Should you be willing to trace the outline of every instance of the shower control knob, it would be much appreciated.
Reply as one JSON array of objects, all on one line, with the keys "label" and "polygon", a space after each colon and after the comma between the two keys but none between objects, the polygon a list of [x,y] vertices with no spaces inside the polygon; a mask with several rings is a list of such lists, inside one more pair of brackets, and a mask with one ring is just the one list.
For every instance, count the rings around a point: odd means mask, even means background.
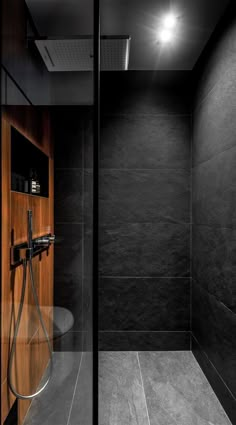
[{"label": "shower control knob", "polygon": [[55,243],[55,238],[56,240],[55,235],[51,235],[50,237],[49,235],[49,243],[51,244]]}]

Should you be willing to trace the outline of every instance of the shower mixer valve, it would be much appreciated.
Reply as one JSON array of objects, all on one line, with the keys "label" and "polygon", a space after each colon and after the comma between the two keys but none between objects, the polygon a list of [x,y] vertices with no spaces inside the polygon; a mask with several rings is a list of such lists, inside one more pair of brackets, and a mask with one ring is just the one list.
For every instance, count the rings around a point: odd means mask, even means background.
[{"label": "shower mixer valve", "polygon": [[55,243],[55,235],[48,235],[50,236],[46,236],[38,238],[33,241],[33,244],[35,247],[40,246],[47,246],[49,247],[50,245]]},{"label": "shower mixer valve", "polygon": [[49,249],[50,245],[51,245],[55,243],[55,235],[47,234],[47,235],[40,237],[31,240],[31,243],[25,243],[18,245],[12,246],[11,249],[11,266],[15,266],[23,260],[26,259],[28,260],[36,255],[38,255],[42,252]]},{"label": "shower mixer valve", "polygon": [[32,223],[32,212],[30,209],[27,213],[28,223],[28,241],[22,244],[13,246],[11,248],[11,266],[15,266],[20,263],[24,260],[29,260],[36,255],[38,255],[42,252],[49,249],[50,245],[55,243],[55,235],[49,234],[44,235],[40,237],[33,239],[32,234],[33,236]]}]

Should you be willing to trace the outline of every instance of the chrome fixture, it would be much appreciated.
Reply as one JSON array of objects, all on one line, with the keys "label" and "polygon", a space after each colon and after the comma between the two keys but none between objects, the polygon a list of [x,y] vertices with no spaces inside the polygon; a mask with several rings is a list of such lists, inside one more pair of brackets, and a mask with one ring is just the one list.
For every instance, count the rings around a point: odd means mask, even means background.
[{"label": "chrome fixture", "polygon": [[38,238],[33,241],[33,244],[35,247],[40,246],[49,247],[51,243],[52,244],[55,243],[55,235],[50,236],[50,235],[46,236],[43,237],[39,238]]},{"label": "chrome fixture", "polygon": [[[17,245],[11,246],[11,266],[14,267],[22,263],[25,257],[27,260],[40,254],[44,251],[49,249],[50,245],[55,243],[55,235],[47,234],[38,238],[32,239],[32,235],[31,230],[28,230],[28,242]],[[29,215],[29,224],[32,219]]]},{"label": "chrome fixture", "polygon": [[[8,384],[13,394],[20,399],[31,399],[40,394],[47,386],[51,378],[53,370],[53,366],[52,349],[49,336],[41,312],[34,278],[32,262],[32,258],[43,250],[49,248],[50,244],[55,242],[55,236],[48,235],[48,236],[33,240],[32,235],[32,211],[28,210],[28,243],[24,246],[13,247],[12,253],[18,256],[18,260],[19,264],[23,264],[23,282],[21,295],[19,309],[16,322],[12,344],[10,352],[8,368]],[[45,383],[33,394],[22,394],[18,392],[12,382],[13,359],[16,352],[16,346],[18,334],[22,316],[26,288],[27,268],[27,262],[29,265],[29,269],[31,286],[36,308],[41,326],[43,330],[47,344],[50,357],[50,366],[48,376]]]},{"label": "chrome fixture", "polygon": [[[51,38],[43,37],[34,41],[49,72],[63,72],[86,71],[93,71],[94,64],[93,45],[93,37],[89,36],[79,37],[80,36],[72,38]],[[122,35],[120,36],[101,36],[101,71],[124,71],[128,70],[131,39],[130,36]]]}]

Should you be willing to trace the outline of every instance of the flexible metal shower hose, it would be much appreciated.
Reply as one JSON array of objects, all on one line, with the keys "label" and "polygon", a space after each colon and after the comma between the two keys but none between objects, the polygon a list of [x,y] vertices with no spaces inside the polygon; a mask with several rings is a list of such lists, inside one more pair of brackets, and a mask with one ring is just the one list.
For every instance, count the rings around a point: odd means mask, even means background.
[{"label": "flexible metal shower hose", "polygon": [[19,393],[14,386],[12,382],[12,374],[13,362],[16,349],[17,338],[21,321],[24,303],[25,293],[26,288],[27,266],[27,261],[25,258],[23,261],[23,280],[20,303],[15,328],[9,359],[8,370],[8,383],[10,388],[12,392],[17,398],[22,399],[31,399],[40,394],[47,386],[51,378],[53,370],[53,360],[52,355],[53,355],[49,336],[44,322],[40,308],[34,279],[32,263],[32,258],[28,260],[29,264],[30,278],[33,296],[34,298],[35,304],[40,322],[46,339],[49,352],[50,356],[50,367],[48,377],[46,381],[41,388],[32,394],[26,395]]}]

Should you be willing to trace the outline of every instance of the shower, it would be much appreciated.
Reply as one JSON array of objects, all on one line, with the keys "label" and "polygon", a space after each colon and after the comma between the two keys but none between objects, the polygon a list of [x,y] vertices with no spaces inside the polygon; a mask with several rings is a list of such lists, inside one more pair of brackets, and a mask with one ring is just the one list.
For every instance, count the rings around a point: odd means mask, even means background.
[{"label": "shower", "polygon": [[1,201],[1,425],[155,425],[236,424],[236,296],[235,285],[236,219],[236,126],[235,122],[236,77],[236,4],[235,0],[97,0],[2,0],[2,90],[0,167]]},{"label": "shower", "polygon": [[[16,261],[23,264],[23,282],[18,314],[15,326],[14,335],[9,357],[8,374],[8,384],[13,394],[18,398],[23,400],[32,399],[40,394],[47,386],[52,376],[53,370],[53,354],[50,339],[43,319],[36,288],[32,263],[33,256],[38,255],[42,252],[42,250],[49,249],[50,245],[55,242],[55,236],[48,235],[35,239],[32,236],[33,232],[32,228],[33,224],[32,210],[28,210],[27,214],[28,232],[28,243],[23,245],[12,247],[12,257],[15,264]],[[19,393],[13,383],[12,375],[14,358],[16,350],[17,339],[22,317],[22,313],[24,305],[26,287],[27,269],[27,265],[29,265],[29,269],[31,286],[37,312],[47,344],[50,357],[50,364],[47,381],[43,383],[42,387],[32,394],[23,394]]]}]

